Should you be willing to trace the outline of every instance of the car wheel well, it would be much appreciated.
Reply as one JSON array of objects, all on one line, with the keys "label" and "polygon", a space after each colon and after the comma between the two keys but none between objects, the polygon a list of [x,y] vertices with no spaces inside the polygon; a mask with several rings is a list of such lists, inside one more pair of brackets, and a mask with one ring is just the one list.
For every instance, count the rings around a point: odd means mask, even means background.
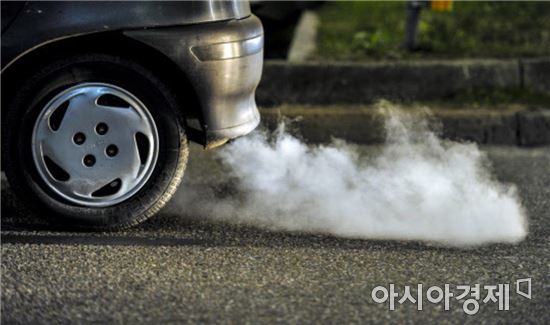
[{"label": "car wheel well", "polygon": [[[135,61],[151,71],[167,84],[178,100],[178,106],[182,108],[182,119],[189,118],[201,118],[200,104],[198,97],[187,76],[173,61],[157,50],[143,43],[125,36],[119,32],[104,32],[61,39],[39,47],[25,54],[7,67],[2,73],[2,93],[7,94],[13,93],[22,82],[28,78],[43,65],[54,60],[61,59],[71,55],[75,55],[87,53],[97,53],[115,55]],[[2,107],[8,107],[7,102],[11,96],[2,96]],[[4,115],[4,109],[1,114]]]}]

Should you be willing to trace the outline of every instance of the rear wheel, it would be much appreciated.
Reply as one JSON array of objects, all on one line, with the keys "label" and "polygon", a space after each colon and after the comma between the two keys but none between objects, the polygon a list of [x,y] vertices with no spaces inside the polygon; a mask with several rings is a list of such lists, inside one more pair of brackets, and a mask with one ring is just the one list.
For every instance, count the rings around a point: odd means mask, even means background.
[{"label": "rear wheel", "polygon": [[183,175],[187,159],[187,141],[175,98],[166,85],[147,69],[132,61],[109,55],[81,55],[51,63],[24,83],[8,106],[8,113],[3,128],[4,168],[10,185],[21,200],[39,214],[45,214],[67,226],[96,229],[109,229],[126,227],[139,223],[158,211],[173,195]]}]

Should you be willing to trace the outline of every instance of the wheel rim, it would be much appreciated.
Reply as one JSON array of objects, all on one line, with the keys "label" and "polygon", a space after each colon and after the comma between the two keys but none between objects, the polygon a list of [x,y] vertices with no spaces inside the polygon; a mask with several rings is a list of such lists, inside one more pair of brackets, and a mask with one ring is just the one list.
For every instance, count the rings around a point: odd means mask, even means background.
[{"label": "wheel rim", "polygon": [[65,90],[53,98],[42,110],[34,126],[32,137],[32,147],[33,159],[40,176],[49,188],[68,201],[84,206],[103,207],[119,203],[129,198],[142,188],[151,175],[158,157],[158,133],[153,118],[144,104],[134,95],[122,88],[104,83],[83,83]]}]

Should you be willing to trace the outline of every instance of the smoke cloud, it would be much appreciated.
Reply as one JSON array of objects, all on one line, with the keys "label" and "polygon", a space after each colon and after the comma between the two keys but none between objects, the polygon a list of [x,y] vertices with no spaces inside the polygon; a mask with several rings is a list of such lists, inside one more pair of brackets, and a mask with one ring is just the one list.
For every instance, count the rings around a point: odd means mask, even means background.
[{"label": "smoke cloud", "polygon": [[385,117],[386,143],[377,149],[365,152],[356,146],[337,140],[329,145],[309,145],[288,133],[283,124],[273,133],[259,131],[230,143],[217,153],[227,171],[226,178],[215,186],[200,186],[184,189],[182,197],[175,199],[179,207],[196,216],[278,230],[328,234],[352,238],[375,239],[416,240],[451,246],[470,246],[496,242],[515,243],[522,240],[527,234],[526,216],[514,186],[499,183],[491,174],[489,161],[475,144],[454,142],[440,139],[430,129],[432,122],[427,113],[407,113],[384,101],[378,106]]}]

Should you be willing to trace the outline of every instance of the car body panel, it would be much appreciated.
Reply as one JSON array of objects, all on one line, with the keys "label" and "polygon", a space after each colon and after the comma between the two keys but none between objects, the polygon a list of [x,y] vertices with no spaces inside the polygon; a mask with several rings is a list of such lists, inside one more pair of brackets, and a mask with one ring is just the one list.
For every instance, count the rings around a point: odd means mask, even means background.
[{"label": "car body panel", "polygon": [[[8,28],[2,30],[2,68],[6,66],[19,55],[42,44],[67,37],[91,33],[113,30],[122,30],[138,28],[155,28],[169,26],[195,24],[233,19],[240,19],[251,15],[248,1],[210,1],[101,1],[29,1],[20,9]],[[19,37],[24,34],[24,38]]]},{"label": "car body panel", "polygon": [[163,2],[98,2],[84,1],[52,2],[28,2],[20,9],[6,29],[2,31],[2,73],[6,70],[10,65],[34,50],[47,44],[61,42],[65,39],[109,31],[114,31],[145,44],[161,53],[175,63],[184,73],[196,94],[200,105],[200,140],[192,139],[208,147],[214,147],[228,140],[248,133],[258,125],[260,119],[254,96],[261,77],[263,58],[263,31],[260,19],[250,14],[250,7],[247,1],[213,1]]},{"label": "car body panel", "polygon": [[169,57],[189,76],[189,80],[197,93],[203,112],[202,126],[205,132],[205,139],[207,146],[218,144],[225,139],[230,139],[251,131],[258,125],[260,119],[254,98],[255,90],[260,81],[263,61],[263,30],[258,17],[251,16],[245,19],[220,22],[204,25],[184,26],[186,27],[127,31],[126,35],[152,46]]},{"label": "car body panel", "polygon": [[7,30],[11,23],[18,15],[21,10],[25,5],[25,2],[7,1],[3,1],[0,3],[1,7],[1,29],[2,33]]}]

